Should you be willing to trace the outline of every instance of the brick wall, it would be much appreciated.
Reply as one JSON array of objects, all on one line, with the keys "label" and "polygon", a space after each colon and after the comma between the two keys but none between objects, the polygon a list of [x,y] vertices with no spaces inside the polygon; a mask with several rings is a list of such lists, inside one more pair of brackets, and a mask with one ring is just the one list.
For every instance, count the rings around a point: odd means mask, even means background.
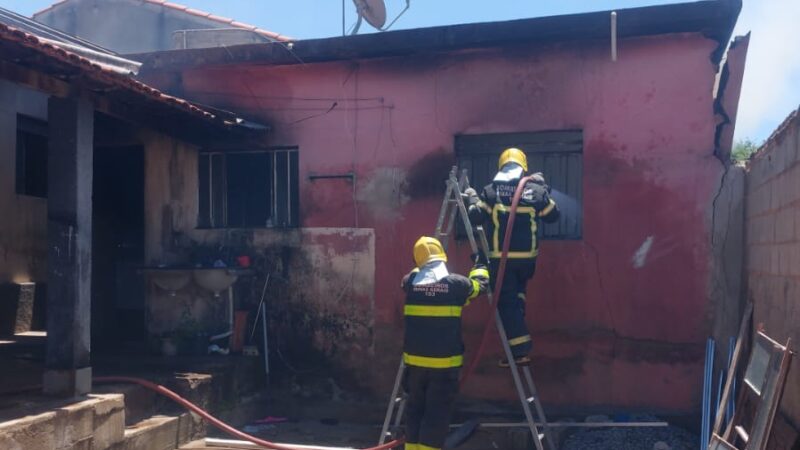
[{"label": "brick wall", "polygon": [[[755,156],[749,165],[746,193],[746,275],[748,287],[748,298],[755,304],[754,323],[763,325],[768,335],[781,342],[791,337],[794,350],[800,342],[800,112],[794,112],[782,125]],[[800,426],[800,362],[795,358],[786,386],[781,408],[785,420],[796,429]]]}]

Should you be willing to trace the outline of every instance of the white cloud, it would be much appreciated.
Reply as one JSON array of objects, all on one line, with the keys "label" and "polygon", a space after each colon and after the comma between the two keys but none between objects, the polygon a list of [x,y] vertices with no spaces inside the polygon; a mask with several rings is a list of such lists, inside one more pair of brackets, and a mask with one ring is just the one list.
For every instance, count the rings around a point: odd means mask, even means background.
[{"label": "white cloud", "polygon": [[800,26],[800,0],[746,0],[734,34],[741,35],[752,30],[736,127],[736,138],[752,138],[758,141],[765,139],[800,102],[800,46],[796,35]]}]

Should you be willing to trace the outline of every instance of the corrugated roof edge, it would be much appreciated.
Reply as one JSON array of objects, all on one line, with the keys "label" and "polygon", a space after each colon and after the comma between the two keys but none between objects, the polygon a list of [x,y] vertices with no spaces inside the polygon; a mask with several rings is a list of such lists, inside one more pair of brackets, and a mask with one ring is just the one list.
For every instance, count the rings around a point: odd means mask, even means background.
[{"label": "corrugated roof edge", "polygon": [[4,24],[0,24],[0,39],[14,42],[22,46],[39,52],[46,56],[80,69],[93,77],[97,81],[128,89],[138,94],[147,96],[154,100],[183,110],[194,115],[223,125],[222,121],[215,115],[185,100],[165,94],[154,88],[130,77],[107,69],[85,58],[56,46],[42,41],[33,35]]},{"label": "corrugated roof edge", "polygon": [[[267,30],[231,19],[188,7],[183,5],[169,2],[165,0],[137,0],[143,3],[147,3],[161,6],[203,18],[233,27],[247,30],[277,41],[288,42],[294,39],[275,32]],[[60,0],[39,11],[35,12],[32,16],[34,18],[69,2],[71,0]]]}]

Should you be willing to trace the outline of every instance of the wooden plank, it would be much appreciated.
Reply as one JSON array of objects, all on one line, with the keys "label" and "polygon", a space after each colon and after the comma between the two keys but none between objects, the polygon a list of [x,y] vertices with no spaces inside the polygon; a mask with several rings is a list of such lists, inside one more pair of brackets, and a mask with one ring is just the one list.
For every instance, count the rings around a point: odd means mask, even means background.
[{"label": "wooden plank", "polygon": [[75,91],[73,87],[68,83],[51,76],[46,75],[41,72],[35,71],[25,67],[5,61],[0,61],[0,78],[16,83],[24,85],[36,90],[60,97],[67,97],[73,95]]},{"label": "wooden plank", "polygon": [[[713,434],[719,434],[720,430],[725,414],[725,409],[729,399],[732,387],[733,381],[736,377],[737,368],[747,330],[753,310],[753,304],[748,302],[745,309],[740,326],[730,365],[729,365],[727,378],[717,410],[716,417],[712,431]],[[726,441],[729,436],[729,429],[721,436]]]},{"label": "wooden plank", "polygon": [[709,444],[708,450],[739,450],[731,444],[722,439],[719,435],[713,434],[711,440]]},{"label": "wooden plank", "polygon": [[775,416],[782,397],[790,365],[792,354],[789,348],[791,344],[791,339],[788,339],[785,346],[772,341],[776,351],[780,351],[782,354],[777,366],[772,383],[764,387],[764,393],[751,430],[752,442],[748,445],[748,449],[759,450],[766,450]]}]

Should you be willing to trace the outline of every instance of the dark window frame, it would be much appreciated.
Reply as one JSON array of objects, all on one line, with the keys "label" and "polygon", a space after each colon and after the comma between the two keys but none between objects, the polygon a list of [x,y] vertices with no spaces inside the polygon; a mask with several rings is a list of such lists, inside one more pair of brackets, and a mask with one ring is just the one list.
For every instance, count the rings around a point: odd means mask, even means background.
[{"label": "dark window frame", "polygon": [[[299,219],[299,148],[286,146],[257,149],[204,149],[198,152],[198,210],[197,229],[267,229],[296,228],[300,226]],[[268,164],[265,168],[264,179],[269,173],[268,184],[264,188],[269,198],[265,199],[267,216],[264,223],[251,223],[246,217],[238,222],[231,219],[231,198],[230,165],[241,164],[244,160],[231,164],[231,159],[239,155],[247,157],[266,155]],[[236,187],[242,188],[247,183],[242,183]],[[248,210],[239,203],[238,208]]]},{"label": "dark window frame", "polygon": [[46,121],[18,113],[16,117],[15,182],[15,192],[19,195],[47,199],[47,190],[49,139],[48,123]]},{"label": "dark window frame", "polygon": [[[525,151],[531,172],[542,172],[553,189],[561,191],[571,197],[578,206],[571,208],[560,204],[562,213],[558,222],[554,224],[541,224],[538,235],[540,240],[583,240],[583,155],[584,143],[582,130],[570,129],[565,130],[459,135],[455,136],[455,149],[459,167],[467,169],[471,184],[478,192],[489,182],[496,171],[499,155],[505,148],[516,147]],[[459,234],[464,234],[462,229]]]}]

